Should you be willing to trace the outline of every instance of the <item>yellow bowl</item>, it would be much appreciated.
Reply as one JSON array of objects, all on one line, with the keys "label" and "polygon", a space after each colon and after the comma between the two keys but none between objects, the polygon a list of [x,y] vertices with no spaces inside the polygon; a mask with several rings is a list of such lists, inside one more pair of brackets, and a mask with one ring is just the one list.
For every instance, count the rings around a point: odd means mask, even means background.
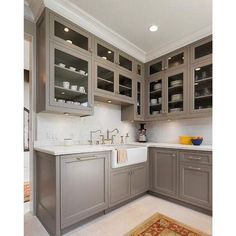
[{"label": "yellow bowl", "polygon": [[188,145],[192,145],[192,141],[190,140],[194,137],[192,136],[179,136],[179,140],[180,144]]}]

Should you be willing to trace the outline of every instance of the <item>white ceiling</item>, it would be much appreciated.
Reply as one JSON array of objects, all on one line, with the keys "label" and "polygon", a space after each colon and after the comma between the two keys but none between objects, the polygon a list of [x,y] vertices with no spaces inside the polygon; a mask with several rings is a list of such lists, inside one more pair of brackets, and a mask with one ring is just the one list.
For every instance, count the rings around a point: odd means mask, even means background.
[{"label": "white ceiling", "polygon": [[[45,5],[55,11],[68,17],[77,23],[81,23],[89,31],[100,37],[104,36],[103,38],[116,46],[120,45],[121,49],[143,61],[147,61],[176,49],[187,44],[197,40],[210,34],[212,30],[212,0],[44,0]],[[92,29],[89,25],[77,17],[82,16],[88,21],[96,22],[97,29]],[[157,24],[159,28],[158,32],[151,33],[148,29],[151,24]],[[65,11],[65,7],[68,11],[66,15]],[[61,7],[63,4],[63,11]]]}]

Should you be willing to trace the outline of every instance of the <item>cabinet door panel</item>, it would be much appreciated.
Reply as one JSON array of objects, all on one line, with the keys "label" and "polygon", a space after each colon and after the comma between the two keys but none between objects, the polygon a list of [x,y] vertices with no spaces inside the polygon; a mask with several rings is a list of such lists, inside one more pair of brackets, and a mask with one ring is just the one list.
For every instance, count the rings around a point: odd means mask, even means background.
[{"label": "cabinet door panel", "polygon": [[151,175],[152,181],[152,190],[158,193],[163,194],[169,196],[176,196],[177,194],[177,155],[175,151],[170,151],[157,149],[153,148],[151,151],[152,165],[154,166],[151,166],[152,170],[152,177]]},{"label": "cabinet door panel", "polygon": [[165,67],[164,57],[156,59],[153,61],[148,63],[147,67],[147,71],[146,73],[147,77],[157,76],[160,73],[164,71]]},{"label": "cabinet door panel", "polygon": [[124,170],[120,171],[112,172],[110,178],[110,204],[111,206],[119,203],[129,198],[130,196],[130,170]]},{"label": "cabinet door panel", "polygon": [[131,195],[134,195],[142,193],[146,191],[147,191],[147,171],[146,164],[143,165],[139,167],[133,168],[132,167],[131,174]]},{"label": "cabinet door panel", "polygon": [[107,192],[108,166],[105,155],[94,156],[93,154],[85,156],[79,156],[71,158],[67,157],[67,158],[62,159],[61,166],[61,218],[62,228],[66,227],[100,211],[104,209],[108,206]]},{"label": "cabinet door panel", "polygon": [[183,200],[193,204],[196,205],[207,208],[211,208],[212,196],[211,197],[212,191],[212,185],[211,187],[212,178],[211,167],[201,166],[203,165],[191,164],[181,164],[180,167],[180,198]]},{"label": "cabinet door panel", "polygon": [[119,85],[119,95],[123,95],[122,96],[127,98],[129,99],[133,99],[134,95],[134,83],[132,77],[123,73],[119,73],[118,79]]},{"label": "cabinet door panel", "polygon": [[62,19],[62,18],[57,16],[52,13],[50,13],[50,37],[57,41],[64,44],[65,46],[70,47],[74,49],[83,51],[84,53],[91,54],[92,50],[91,46],[91,36],[90,34],[74,24]]}]

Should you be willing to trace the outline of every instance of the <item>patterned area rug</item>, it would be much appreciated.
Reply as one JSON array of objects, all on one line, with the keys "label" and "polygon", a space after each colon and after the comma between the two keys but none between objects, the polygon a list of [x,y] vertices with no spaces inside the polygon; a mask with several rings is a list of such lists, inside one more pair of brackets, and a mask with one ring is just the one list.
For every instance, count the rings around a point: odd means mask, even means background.
[{"label": "patterned area rug", "polygon": [[25,182],[24,185],[24,202],[28,202],[30,199],[30,186],[29,182]]},{"label": "patterned area rug", "polygon": [[188,226],[174,220],[158,213],[156,213],[151,217],[141,224],[127,234],[125,235],[128,236],[209,236],[209,235],[194,229]]}]

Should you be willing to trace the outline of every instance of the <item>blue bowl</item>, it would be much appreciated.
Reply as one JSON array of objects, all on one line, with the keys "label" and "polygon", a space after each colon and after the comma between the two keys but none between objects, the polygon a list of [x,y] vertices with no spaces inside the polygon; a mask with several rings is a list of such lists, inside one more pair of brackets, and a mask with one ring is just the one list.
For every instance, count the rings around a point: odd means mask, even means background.
[{"label": "blue bowl", "polygon": [[201,145],[201,144],[203,140],[204,139],[192,139],[192,144],[195,145]]}]

